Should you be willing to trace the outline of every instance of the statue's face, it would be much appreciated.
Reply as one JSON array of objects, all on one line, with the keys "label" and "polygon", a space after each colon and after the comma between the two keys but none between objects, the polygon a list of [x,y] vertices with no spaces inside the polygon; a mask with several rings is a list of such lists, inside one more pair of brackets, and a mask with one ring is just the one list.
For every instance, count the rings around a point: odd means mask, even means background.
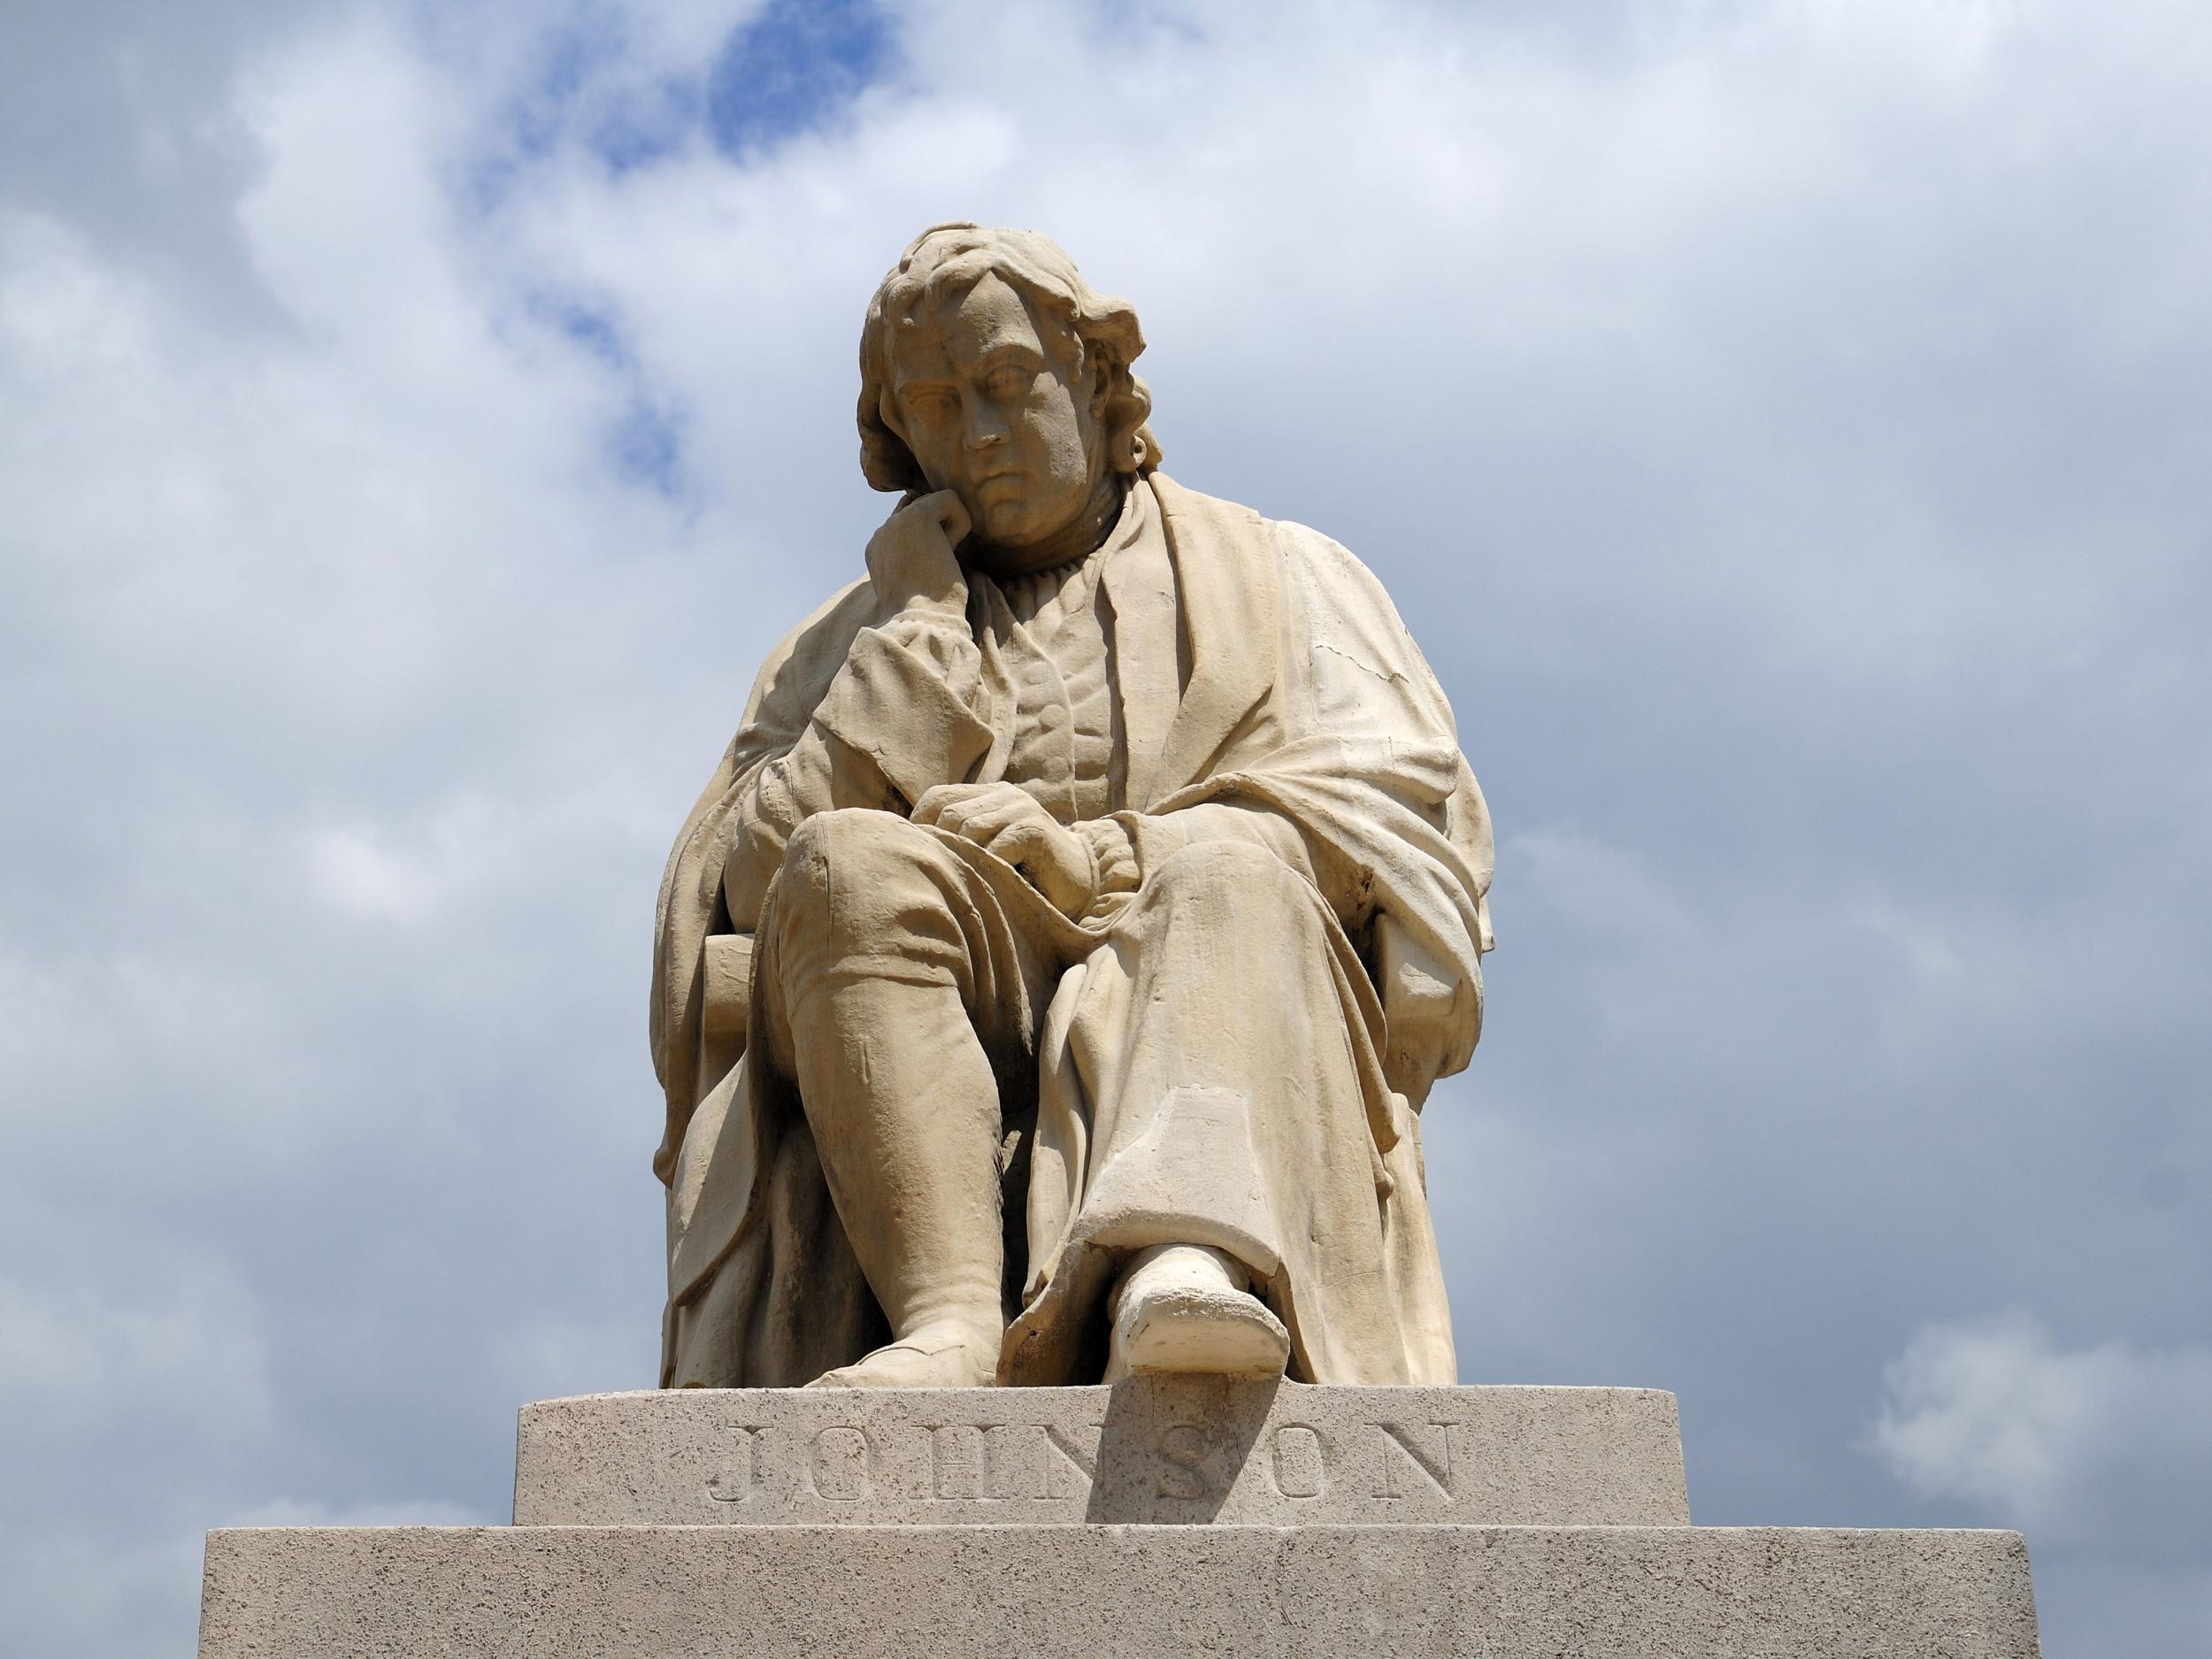
[{"label": "statue's face", "polygon": [[917,313],[912,327],[893,324],[888,352],[896,426],[932,488],[956,490],[981,536],[1006,547],[1022,548],[1048,540],[1081,515],[1103,476],[1102,388],[1079,377],[1067,349],[1048,345],[1022,296],[995,274],[988,275]]}]

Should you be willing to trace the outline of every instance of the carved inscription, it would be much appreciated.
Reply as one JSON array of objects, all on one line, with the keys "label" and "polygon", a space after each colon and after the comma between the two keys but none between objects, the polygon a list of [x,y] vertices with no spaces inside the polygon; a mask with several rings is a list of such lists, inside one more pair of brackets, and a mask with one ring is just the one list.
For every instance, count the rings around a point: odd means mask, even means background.
[{"label": "carved inscription", "polygon": [[823,1429],[814,1436],[810,1466],[814,1495],[831,1502],[857,1502],[868,1491],[868,1446],[865,1435],[856,1427],[834,1426]]},{"label": "carved inscription", "polygon": [[1310,1499],[1320,1496],[1325,1480],[1322,1442],[1317,1431],[1304,1425],[1283,1425],[1275,1431],[1268,1470],[1276,1494],[1291,1499]]},{"label": "carved inscription", "polygon": [[673,1391],[644,1398],[595,1396],[531,1408],[518,1434],[516,1514],[526,1525],[954,1525],[1047,1524],[1294,1525],[1680,1525],[1686,1510],[1672,1399],[1647,1391],[1260,1386],[1208,1379],[1146,1378],[1125,1386],[983,1391]]},{"label": "carved inscription", "polygon": [[[1095,1479],[1100,1428],[1092,1428],[1087,1440],[1079,1440],[1054,1425],[1042,1425],[1045,1443],[1047,1479],[1046,1495],[1054,1499],[1087,1497]],[[1072,1484],[1079,1479],[1081,1483],[1079,1490]]]},{"label": "carved inscription", "polygon": [[1375,1495],[1390,1501],[1425,1495],[1423,1485],[1448,1500],[1454,1496],[1449,1424],[1438,1422],[1417,1425],[1379,1424],[1373,1425],[1381,1440],[1381,1487]]},{"label": "carved inscription", "polygon": [[741,1503],[752,1495],[757,1478],[756,1446],[757,1432],[747,1426],[733,1425],[728,1426],[734,1440],[725,1466],[708,1479],[707,1489],[710,1498],[718,1503]]},{"label": "carved inscription", "polygon": [[1162,1433],[1156,1455],[1157,1472],[1157,1496],[1180,1500],[1197,1500],[1209,1496],[1210,1484],[1203,1466],[1210,1448],[1205,1432],[1192,1424],[1171,1425]]},{"label": "carved inscription", "polygon": [[982,1496],[992,1502],[1041,1500],[1048,1496],[1048,1472],[1041,1428],[1021,1425],[997,1425],[981,1430],[984,1487]]},{"label": "carved inscription", "polygon": [[1467,1424],[1425,1413],[1416,1417],[1355,1418],[1338,1425],[1286,1420],[1242,1428],[1206,1417],[1141,1418],[1110,1437],[1104,1422],[849,1422],[787,1426],[724,1421],[703,1460],[703,1512],[755,1522],[795,1505],[886,1506],[906,1511],[978,1506],[1048,1506],[1054,1514],[1083,1511],[1102,1476],[1102,1456],[1115,1457],[1114,1505],[1126,1504],[1139,1491],[1167,1507],[1162,1516],[1189,1519],[1192,1505],[1211,1504],[1225,1519],[1250,1505],[1290,1503],[1314,1516],[1348,1505],[1410,1519],[1462,1505],[1477,1443]]},{"label": "carved inscription", "polygon": [[[850,1425],[832,1425],[810,1432],[745,1425],[726,1425],[728,1438],[703,1480],[705,1498],[716,1506],[812,1500],[843,1505],[885,1500],[928,1503],[1084,1502],[1095,1479],[1102,1425],[982,1424],[916,1424],[872,1432]],[[1203,1456],[1202,1444],[1188,1455]]]},{"label": "carved inscription", "polygon": [[974,1501],[986,1497],[983,1488],[983,1431],[975,1425],[950,1425],[930,1429],[931,1466],[930,1494],[938,1500]]}]

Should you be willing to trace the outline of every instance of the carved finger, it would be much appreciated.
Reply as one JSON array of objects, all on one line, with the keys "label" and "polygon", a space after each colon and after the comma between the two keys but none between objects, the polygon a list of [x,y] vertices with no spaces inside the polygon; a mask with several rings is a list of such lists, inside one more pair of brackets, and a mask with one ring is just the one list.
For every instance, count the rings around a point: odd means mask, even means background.
[{"label": "carved finger", "polygon": [[993,786],[958,784],[934,786],[925,791],[915,803],[910,817],[911,822],[926,826],[939,823],[941,816],[949,806],[972,799]]},{"label": "carved finger", "polygon": [[1045,849],[1045,838],[1041,827],[1033,822],[1024,819],[1013,822],[1002,827],[995,836],[981,843],[995,855],[1018,867],[1034,860],[1037,855]]},{"label": "carved finger", "polygon": [[1010,809],[1018,809],[1032,803],[1032,797],[1018,785],[1002,780],[988,784],[972,786],[976,803],[1004,806]]},{"label": "carved finger", "polygon": [[972,520],[956,491],[947,489],[926,497],[916,506],[927,509],[935,518],[948,542],[956,546],[968,534],[972,527]]},{"label": "carved finger", "polygon": [[998,802],[977,803],[966,815],[964,824],[958,833],[979,845],[995,849],[997,841],[1020,826],[1027,815],[1019,807]]}]

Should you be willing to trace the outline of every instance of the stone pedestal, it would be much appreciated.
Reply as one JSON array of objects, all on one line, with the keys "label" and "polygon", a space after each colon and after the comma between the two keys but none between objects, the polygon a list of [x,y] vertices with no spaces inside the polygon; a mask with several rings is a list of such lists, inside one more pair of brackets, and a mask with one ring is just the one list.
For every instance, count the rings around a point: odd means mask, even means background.
[{"label": "stone pedestal", "polygon": [[1643,1389],[1342,1388],[1160,1379],[1107,1389],[699,1392],[586,1396],[526,1407],[518,1432],[514,1527],[229,1530],[209,1537],[200,1650],[203,1659],[739,1659],[751,1655],[1740,1655],[2029,1659],[2039,1651],[2025,1547],[2009,1532],[1691,1528],[1672,1396]]},{"label": "stone pedestal", "polygon": [[1674,1398],[1660,1391],[1598,1388],[1363,1388],[1161,1377],[1108,1388],[692,1391],[585,1396],[526,1406],[518,1430],[514,1518],[518,1525],[1030,1525],[1106,1524],[1686,1525],[1689,1517]]}]

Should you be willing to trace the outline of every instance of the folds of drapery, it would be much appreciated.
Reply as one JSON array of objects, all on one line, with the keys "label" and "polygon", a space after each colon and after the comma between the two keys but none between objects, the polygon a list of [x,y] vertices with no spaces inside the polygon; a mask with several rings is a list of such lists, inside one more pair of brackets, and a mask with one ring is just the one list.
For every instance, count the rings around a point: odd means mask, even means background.
[{"label": "folds of drapery", "polygon": [[[1479,1033],[1492,849],[1489,823],[1442,693],[1376,580],[1340,547],[1313,532],[1184,490],[1156,472],[1143,481],[1161,528],[1150,566],[1134,551],[1106,570],[1118,658],[1179,664],[1175,696],[1123,699],[1126,741],[1149,781],[1121,820],[1148,878],[1192,844],[1227,839],[1274,848],[1307,883],[1345,944],[1330,956],[1332,1022],[1351,1033],[1353,1010],[1371,1005],[1374,1088],[1358,1090],[1384,1187],[1419,1187],[1417,1139],[1402,1129],[1436,1078],[1463,1067]],[[754,1152],[743,1196],[726,1194],[710,1149],[758,1139],[727,1022],[708,1018],[709,994],[744,996],[712,940],[754,931],[787,836],[810,812],[856,804],[897,810],[928,781],[989,781],[1009,749],[1010,705],[992,655],[985,584],[971,584],[971,663],[950,629],[884,614],[864,582],[843,590],[780,647],[760,673],[741,727],[679,837],[661,887],[654,969],[651,1038],[669,1111],[656,1170],[672,1187],[672,1231],[741,1229],[766,1191],[780,1147]],[[1425,1212],[1399,1204],[1392,1248],[1416,1263],[1400,1279],[1433,1271]],[[672,1240],[672,1298],[701,1295],[675,1269],[721,1259],[702,1235]],[[688,1135],[703,1102],[710,1108],[711,1134]],[[1093,976],[1087,964],[1067,995],[1079,999]],[[1102,947],[1114,918],[1092,923]]]},{"label": "folds of drapery", "polygon": [[1098,1375],[1105,1290],[1128,1256],[1152,1244],[1199,1243],[1225,1250],[1250,1271],[1292,1333],[1291,1374],[1302,1380],[1348,1384],[1448,1384],[1455,1379],[1449,1320],[1420,1176],[1417,1126],[1405,1099],[1385,1081],[1379,1048],[1384,1020],[1350,941],[1310,884],[1261,846],[1218,840],[1186,846],[1156,867],[1104,943],[1064,975],[1040,1035],[1038,1118],[1026,1194],[1027,1268],[1020,1313],[1002,1352],[1002,1382],[1043,1385],[1086,1382]]}]

